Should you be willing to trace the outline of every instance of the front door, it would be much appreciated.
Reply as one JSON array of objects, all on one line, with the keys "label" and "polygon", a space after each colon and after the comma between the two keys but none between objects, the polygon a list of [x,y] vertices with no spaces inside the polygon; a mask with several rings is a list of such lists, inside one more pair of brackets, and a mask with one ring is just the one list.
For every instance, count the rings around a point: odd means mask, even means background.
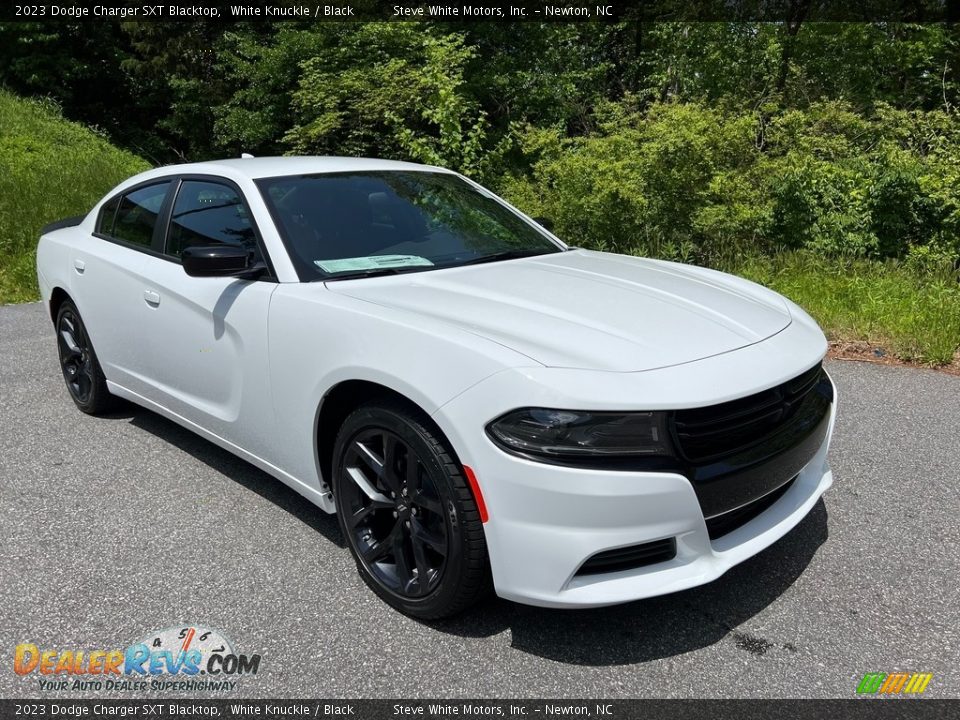
[{"label": "front door", "polygon": [[216,180],[184,178],[175,191],[162,256],[147,257],[144,275],[149,278],[153,298],[144,333],[152,342],[148,373],[152,386],[149,399],[209,431],[260,456],[269,456],[268,429],[273,426],[269,392],[267,351],[267,321],[270,298],[277,285],[269,278],[250,280],[231,278],[188,276],[182,268],[179,255],[186,247],[227,243],[248,248],[257,261],[263,258],[251,214],[238,188]]}]

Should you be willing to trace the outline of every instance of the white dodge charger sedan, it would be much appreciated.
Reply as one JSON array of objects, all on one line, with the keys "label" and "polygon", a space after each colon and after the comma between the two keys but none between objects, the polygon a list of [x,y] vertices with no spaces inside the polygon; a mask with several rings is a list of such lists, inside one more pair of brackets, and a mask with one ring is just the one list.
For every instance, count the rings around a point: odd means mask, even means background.
[{"label": "white dodge charger sedan", "polygon": [[99,413],[122,397],[185,426],[283,481],[327,512],[334,512],[363,578],[382,599],[411,616],[435,618],[457,613],[491,590],[510,600],[548,607],[602,606],[681,590],[708,582],[778,540],[806,515],[833,481],[826,458],[837,405],[833,385],[821,365],[827,342],[814,321],[790,300],[744,280],[707,269],[568,247],[541,225],[469,179],[441,168],[381,160],[307,157],[242,159],[163,167],[135,176],[111,191],[88,215],[45,227],[37,251],[38,282],[56,329],[60,363],[69,393],[82,412]]}]

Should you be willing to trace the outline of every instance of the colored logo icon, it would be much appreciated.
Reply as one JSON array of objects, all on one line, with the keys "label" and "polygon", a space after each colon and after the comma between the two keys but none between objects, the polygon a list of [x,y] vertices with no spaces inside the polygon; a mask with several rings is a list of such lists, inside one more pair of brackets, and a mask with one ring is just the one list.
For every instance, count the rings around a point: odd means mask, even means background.
[{"label": "colored logo icon", "polygon": [[855,691],[859,694],[895,695],[899,694],[916,695],[923,694],[933,677],[932,673],[895,672],[897,673],[866,673]]}]

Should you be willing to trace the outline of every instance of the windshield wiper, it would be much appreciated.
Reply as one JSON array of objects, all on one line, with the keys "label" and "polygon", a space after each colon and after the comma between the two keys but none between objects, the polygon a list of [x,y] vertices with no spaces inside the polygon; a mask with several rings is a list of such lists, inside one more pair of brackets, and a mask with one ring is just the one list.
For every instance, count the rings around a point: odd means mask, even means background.
[{"label": "windshield wiper", "polygon": [[324,282],[338,280],[363,278],[421,271],[434,268],[434,266],[418,266],[414,268],[408,267],[385,267],[335,274],[325,277],[319,279]]},{"label": "windshield wiper", "polygon": [[484,255],[451,265],[448,267],[454,267],[492,262],[503,260],[522,258],[548,254],[552,254],[553,251],[547,250],[530,250],[532,249],[521,250],[513,249]]},{"label": "windshield wiper", "polygon": [[324,282],[337,280],[354,279],[423,271],[445,267],[455,267],[492,262],[504,260],[529,257],[553,253],[549,250],[533,250],[529,249],[519,250],[513,249],[484,255],[448,265],[440,265],[405,267],[401,266],[376,268],[330,275],[318,279]]}]

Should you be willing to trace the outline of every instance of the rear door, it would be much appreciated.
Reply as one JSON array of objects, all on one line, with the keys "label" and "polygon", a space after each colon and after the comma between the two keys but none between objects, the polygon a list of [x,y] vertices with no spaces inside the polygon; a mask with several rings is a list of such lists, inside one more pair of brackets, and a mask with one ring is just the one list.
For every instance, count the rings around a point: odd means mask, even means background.
[{"label": "rear door", "polygon": [[162,253],[145,258],[144,275],[148,280],[144,289],[151,294],[144,330],[151,347],[147,373],[151,385],[149,399],[255,454],[265,457],[271,443],[264,442],[272,423],[266,341],[269,301],[277,283],[269,271],[256,280],[187,276],[179,258],[186,247],[225,244],[246,247],[257,261],[267,261],[257,227],[239,187],[226,179],[208,176],[182,176],[172,191],[161,244]]},{"label": "rear door", "polygon": [[144,303],[144,265],[161,234],[161,219],[168,204],[173,183],[170,178],[146,182],[128,189],[111,198],[100,209],[93,237],[72,249],[72,274],[71,291],[86,325],[107,379],[135,392],[141,393],[148,385],[145,381],[149,356],[147,345],[140,331],[148,310]]}]

